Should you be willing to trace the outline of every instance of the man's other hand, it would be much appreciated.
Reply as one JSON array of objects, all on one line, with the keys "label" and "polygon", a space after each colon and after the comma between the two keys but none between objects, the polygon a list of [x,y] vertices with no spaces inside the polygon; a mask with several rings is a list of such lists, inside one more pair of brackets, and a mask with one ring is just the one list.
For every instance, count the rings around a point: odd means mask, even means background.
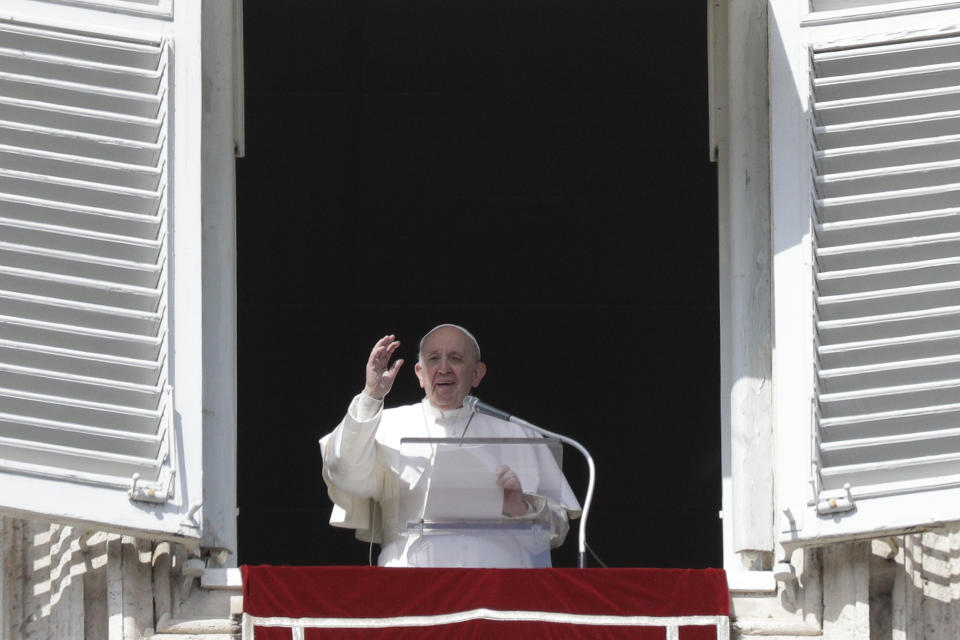
[{"label": "man's other hand", "polygon": [[512,517],[519,517],[525,515],[528,510],[527,503],[523,500],[522,486],[517,474],[506,465],[501,465],[496,468],[497,480],[497,485],[504,489],[503,510],[503,514]]}]

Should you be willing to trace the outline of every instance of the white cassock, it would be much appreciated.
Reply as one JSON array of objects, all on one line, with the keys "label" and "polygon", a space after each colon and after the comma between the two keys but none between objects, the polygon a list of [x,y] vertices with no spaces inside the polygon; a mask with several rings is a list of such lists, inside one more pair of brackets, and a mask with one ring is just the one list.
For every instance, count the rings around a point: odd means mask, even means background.
[{"label": "white cassock", "polygon": [[569,529],[568,520],[580,516],[580,506],[555,460],[544,445],[512,450],[521,458],[510,465],[519,476],[529,514],[518,518],[504,517],[484,530],[470,527],[429,534],[417,533],[409,524],[423,519],[429,483],[425,481],[437,450],[429,444],[404,445],[401,456],[400,438],[536,438],[540,435],[515,424],[463,409],[441,410],[432,406],[426,398],[421,403],[383,410],[382,403],[362,393],[353,399],[343,420],[334,431],[320,439],[323,461],[323,477],[334,505],[330,520],[331,525],[355,529],[358,539],[381,543],[379,566],[488,567],[519,568],[549,565],[549,548],[561,545]]}]

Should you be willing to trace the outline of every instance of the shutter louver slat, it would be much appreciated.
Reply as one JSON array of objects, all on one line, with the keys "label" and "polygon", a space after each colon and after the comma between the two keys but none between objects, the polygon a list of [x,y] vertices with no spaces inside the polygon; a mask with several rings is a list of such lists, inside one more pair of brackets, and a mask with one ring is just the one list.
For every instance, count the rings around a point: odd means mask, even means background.
[{"label": "shutter louver slat", "polygon": [[[904,4],[903,0],[811,0],[810,7],[815,12],[846,11],[857,9],[878,9],[890,5],[895,8]],[[938,2],[946,3],[949,0],[934,0],[934,5]]]},{"label": "shutter louver slat", "polygon": [[133,164],[113,162],[91,158],[87,158],[0,144],[0,161],[5,165],[13,165],[23,167],[25,171],[41,175],[74,178],[84,182],[101,183],[107,185],[154,191],[158,188],[162,168],[153,166],[145,167]]},{"label": "shutter louver slat", "polygon": [[[34,417],[27,417],[1,413],[0,421],[19,421],[22,425],[51,429],[50,442],[54,444],[67,445],[86,437],[97,437],[116,440],[117,452],[128,455],[136,455],[135,450],[143,448],[145,445],[155,450],[162,438],[155,433],[143,434],[132,431],[126,431],[97,427],[90,427],[82,424],[59,421]],[[19,433],[13,432],[12,437],[21,437]]]},{"label": "shutter louver slat", "polygon": [[835,344],[827,346],[821,346],[819,352],[819,360],[821,368],[828,370],[844,366],[855,366],[917,358],[932,357],[943,353],[956,352],[960,353],[960,329],[935,333],[896,337]]},{"label": "shutter louver slat", "polygon": [[915,94],[919,91],[941,91],[943,86],[954,86],[960,83],[960,65],[955,61],[947,63],[927,65],[909,68],[901,68],[816,79],[813,83],[818,102],[822,105],[831,100],[854,102],[858,98],[865,98],[869,103],[881,100],[886,96],[902,93],[908,95]]},{"label": "shutter louver slat", "polygon": [[27,121],[38,127],[65,130],[104,138],[113,136],[135,142],[148,143],[157,142],[156,129],[161,123],[155,119],[124,117],[120,114],[79,109],[72,109],[66,106],[26,101],[0,96],[0,120]]},{"label": "shutter louver slat", "polygon": [[819,125],[827,126],[857,121],[866,122],[873,122],[904,116],[925,117],[940,112],[956,111],[960,106],[960,87],[953,86],[933,89],[925,89],[912,92],[901,92],[883,95],[842,99],[817,103],[816,107]]},{"label": "shutter louver slat", "polygon": [[880,216],[899,216],[921,211],[932,211],[955,208],[960,192],[960,184],[946,184],[905,190],[818,199],[816,207],[819,223],[850,221],[860,219],[870,219]]},{"label": "shutter louver slat", "polygon": [[91,303],[101,306],[148,311],[153,311],[157,309],[162,291],[154,289],[123,287],[114,283],[70,276],[63,276],[47,272],[32,271],[0,266],[0,290],[38,294],[53,298]]},{"label": "shutter louver slat", "polygon": [[91,402],[59,396],[53,396],[4,388],[0,393],[4,400],[4,407],[21,416],[31,416],[36,419],[55,421],[72,421],[84,425],[95,424],[102,428],[113,429],[119,433],[130,431],[140,433],[155,434],[162,411],[155,409],[139,409],[135,407],[112,405],[102,402]]},{"label": "shutter louver slat", "polygon": [[51,370],[110,379],[120,379],[151,386],[157,384],[160,371],[159,363],[152,361],[144,361],[60,348],[40,347],[34,344],[0,340],[0,360],[7,363],[24,366],[33,365]]},{"label": "shutter louver slat", "polygon": [[896,477],[901,484],[901,491],[915,489],[918,483],[924,486],[943,486],[945,477],[952,477],[954,484],[960,481],[960,454],[952,453],[923,457],[916,457],[838,466],[834,468],[828,468],[823,472],[825,484],[830,485],[843,481],[849,482],[849,477],[853,476],[858,479],[858,485],[863,493],[883,495],[885,486],[889,491],[890,477]]},{"label": "shutter louver slat", "polygon": [[55,81],[40,82],[28,77],[0,72],[0,92],[9,97],[36,104],[62,105],[69,104],[76,110],[98,113],[132,116],[147,119],[155,118],[158,112],[161,100],[160,96],[138,94],[134,92],[89,86],[71,82]]},{"label": "shutter louver slat", "polygon": [[[158,68],[156,61],[166,45],[119,39],[110,39],[95,35],[66,31],[55,31],[43,27],[15,24],[5,24],[3,28],[3,46],[11,49],[29,51],[71,59],[77,59],[79,64],[85,64],[90,62],[142,69]],[[38,37],[43,40],[41,50],[36,47]]]},{"label": "shutter louver slat", "polygon": [[77,471],[97,473],[106,467],[111,467],[116,471],[118,476],[131,476],[137,472],[145,477],[158,475],[159,465],[156,459],[106,452],[95,449],[50,444],[36,439],[22,440],[0,436],[0,458],[11,459],[28,464],[71,468]]},{"label": "shutter louver slat", "polygon": [[817,182],[820,194],[826,198],[864,194],[873,194],[882,191],[900,191],[960,182],[960,162],[952,161],[921,163],[907,166],[880,168],[829,174],[818,177]]},{"label": "shutter louver slat", "polygon": [[898,269],[889,269],[882,265],[839,270],[823,280],[830,280],[829,285],[832,291],[837,294],[854,294],[864,288],[876,289],[887,287],[903,289],[922,284],[933,279],[944,280],[960,280],[960,261],[953,257],[919,261],[898,265]]},{"label": "shutter louver slat", "polygon": [[817,452],[819,489],[831,493],[849,484],[854,496],[888,495],[897,491],[944,485],[945,477],[960,481],[960,175],[960,38],[937,39],[813,53],[813,132],[816,143],[815,261],[817,325]]},{"label": "shutter louver slat", "polygon": [[960,37],[942,37],[934,40],[909,41],[874,45],[868,48],[818,52],[813,62],[817,77],[824,79],[842,76],[875,72],[888,72],[892,69],[917,67],[923,65],[956,63],[960,58]]},{"label": "shutter louver slat", "polygon": [[64,131],[59,129],[7,121],[0,121],[0,138],[10,145],[36,152],[46,152],[86,158],[90,161],[96,159],[104,161],[122,163],[148,171],[155,166],[160,155],[162,143],[146,143],[120,138],[85,133],[77,131]]},{"label": "shutter louver slat", "polygon": [[25,319],[43,321],[54,317],[60,323],[83,328],[97,328],[113,332],[137,334],[145,336],[156,335],[162,320],[162,311],[150,313],[139,312],[35,295],[0,290],[0,306],[6,314]]},{"label": "shutter louver slat", "polygon": [[155,361],[159,355],[163,340],[162,336],[146,336],[120,333],[102,330],[0,315],[0,339],[8,339],[47,345],[53,347],[66,347],[71,346],[83,351],[90,351],[108,355]]},{"label": "shutter louver slat", "polygon": [[51,250],[39,250],[34,247],[27,247],[0,242],[0,263],[14,263],[29,270],[62,274],[73,273],[81,270],[95,280],[104,280],[109,277],[116,283],[150,288],[155,287],[161,271],[138,269],[136,264],[129,261],[117,261],[112,263],[106,259],[96,256],[70,254]]},{"label": "shutter louver slat", "polygon": [[924,115],[897,117],[875,121],[855,122],[827,126],[821,125],[815,126],[814,133],[822,149],[854,149],[859,146],[896,143],[906,140],[917,140],[951,135],[957,131],[960,111],[933,114],[932,118]]},{"label": "shutter louver slat", "polygon": [[36,430],[46,429],[45,444],[63,447],[73,447],[95,451],[111,451],[116,454],[143,457],[154,457],[162,441],[162,436],[157,434],[140,434],[135,432],[109,429],[59,421],[47,420],[10,414],[0,414],[0,422],[8,426],[5,430],[11,439],[28,442]]},{"label": "shutter louver slat", "polygon": [[72,204],[58,203],[33,197],[20,197],[0,192],[0,217],[8,218],[15,213],[20,224],[33,223],[60,226],[66,223],[78,230],[100,231],[106,233],[113,233],[127,237],[149,239],[158,237],[161,219],[154,216]]},{"label": "shutter louver slat", "polygon": [[0,169],[0,191],[9,195],[30,195],[59,202],[111,209],[151,215],[157,214],[161,195],[154,191],[136,189],[33,173]]},{"label": "shutter louver slat", "polygon": [[101,89],[111,89],[140,92],[156,96],[162,80],[162,73],[155,69],[133,67],[119,64],[100,61],[93,58],[81,59],[46,53],[0,47],[0,64],[6,74],[27,77],[33,77],[48,82],[59,81],[85,85]]},{"label": "shutter louver slat", "polygon": [[109,404],[140,409],[154,409],[158,407],[163,391],[161,387],[134,383],[113,379],[99,378],[46,369],[38,367],[27,367],[4,363],[0,363],[0,388],[23,391],[41,389],[51,397],[61,397],[67,400],[76,400]]},{"label": "shutter louver slat", "polygon": [[173,0],[52,0],[62,5],[74,5],[119,13],[127,13],[132,15],[143,16],[165,17],[169,19],[173,16]]},{"label": "shutter louver slat", "polygon": [[882,143],[849,148],[839,152],[825,151],[816,153],[816,163],[820,171],[826,174],[848,174],[858,171],[882,170],[895,171],[897,166],[909,166],[922,162],[950,161],[960,156],[960,136],[941,136],[900,143]]},{"label": "shutter louver slat", "polygon": [[873,242],[906,237],[912,235],[919,237],[953,232],[960,228],[960,208],[948,208],[934,211],[926,211],[907,214],[819,224],[816,228],[817,234],[820,238],[820,246],[824,248],[861,242]]},{"label": "shutter louver slat", "polygon": [[111,487],[129,486],[135,473],[144,481],[160,482],[169,464],[171,406],[166,367],[166,156],[167,46],[3,23],[0,27],[0,317],[0,470],[54,477],[65,476]]}]

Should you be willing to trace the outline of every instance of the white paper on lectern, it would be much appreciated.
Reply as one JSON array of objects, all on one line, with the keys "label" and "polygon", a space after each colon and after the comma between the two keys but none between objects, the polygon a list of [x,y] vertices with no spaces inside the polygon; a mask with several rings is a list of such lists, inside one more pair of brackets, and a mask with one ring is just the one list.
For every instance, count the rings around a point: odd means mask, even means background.
[{"label": "white paper on lectern", "polygon": [[497,520],[502,518],[503,490],[497,484],[496,469],[500,462],[488,446],[480,445],[438,447],[432,468],[423,516],[425,520]]}]

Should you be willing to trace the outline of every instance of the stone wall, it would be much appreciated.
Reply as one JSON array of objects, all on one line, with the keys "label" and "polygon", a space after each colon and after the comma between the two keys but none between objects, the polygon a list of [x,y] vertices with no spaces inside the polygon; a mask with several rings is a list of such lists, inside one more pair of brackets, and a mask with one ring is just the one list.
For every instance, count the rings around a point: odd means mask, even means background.
[{"label": "stone wall", "polygon": [[960,637],[960,527],[953,526],[916,534],[796,550],[789,559],[796,573],[795,579],[780,579],[775,593],[736,593],[732,599],[733,615],[733,637],[743,639],[821,637],[828,640],[955,640]]},{"label": "stone wall", "polygon": [[238,591],[202,589],[199,580],[206,560],[191,556],[182,546],[107,533],[79,531],[71,526],[0,517],[0,640],[130,640],[196,637],[217,640],[239,637],[240,596]]}]

